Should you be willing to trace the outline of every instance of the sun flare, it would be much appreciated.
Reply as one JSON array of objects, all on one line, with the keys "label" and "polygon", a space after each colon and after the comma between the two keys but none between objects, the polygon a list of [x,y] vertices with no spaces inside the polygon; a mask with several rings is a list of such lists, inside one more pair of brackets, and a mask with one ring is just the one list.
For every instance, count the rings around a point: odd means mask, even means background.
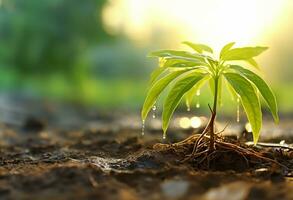
[{"label": "sun flare", "polygon": [[109,2],[104,11],[103,16],[107,30],[112,33],[122,32],[134,40],[148,42],[152,34],[156,33],[156,29],[166,29],[168,33],[173,34],[173,37],[180,41],[183,40],[188,40],[205,43],[209,44],[217,49],[225,43],[232,41],[236,41],[243,45],[262,42],[264,38],[274,30],[274,24],[279,18],[288,0],[281,0],[277,1],[271,0],[248,0],[244,1],[236,0],[172,0],[117,0]]}]

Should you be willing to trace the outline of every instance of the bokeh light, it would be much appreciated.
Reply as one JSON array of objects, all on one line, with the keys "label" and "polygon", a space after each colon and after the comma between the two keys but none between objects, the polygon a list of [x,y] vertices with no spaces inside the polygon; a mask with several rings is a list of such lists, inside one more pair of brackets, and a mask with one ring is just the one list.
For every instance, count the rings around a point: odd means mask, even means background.
[{"label": "bokeh light", "polygon": [[186,129],[190,128],[190,119],[187,117],[182,117],[179,122],[180,127],[184,129]]},{"label": "bokeh light", "polygon": [[201,118],[199,117],[195,116],[190,119],[190,124],[192,128],[199,128],[202,124]]}]

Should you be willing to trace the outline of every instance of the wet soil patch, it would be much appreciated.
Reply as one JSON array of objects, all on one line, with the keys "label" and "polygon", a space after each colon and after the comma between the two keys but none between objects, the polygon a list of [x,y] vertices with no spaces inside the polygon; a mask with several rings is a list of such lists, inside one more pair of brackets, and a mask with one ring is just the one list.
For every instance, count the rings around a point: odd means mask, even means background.
[{"label": "wet soil patch", "polygon": [[[1,127],[0,170],[0,199],[7,199],[128,199],[243,199],[293,199],[292,192],[293,184],[292,171],[270,163],[253,160],[254,164],[247,166],[245,159],[233,152],[225,152],[217,154],[211,163],[209,169],[202,168],[193,161],[181,163],[183,153],[176,153],[171,150],[159,150],[152,147],[159,142],[157,134],[150,134],[140,138],[138,130],[124,128],[115,130],[111,128],[92,129],[88,128],[70,130],[49,128],[44,125],[31,121],[26,126],[25,131],[6,126]],[[293,168],[293,155],[291,150],[268,147],[261,148],[253,147],[253,150],[258,151],[263,155],[276,160],[291,169]]]}]

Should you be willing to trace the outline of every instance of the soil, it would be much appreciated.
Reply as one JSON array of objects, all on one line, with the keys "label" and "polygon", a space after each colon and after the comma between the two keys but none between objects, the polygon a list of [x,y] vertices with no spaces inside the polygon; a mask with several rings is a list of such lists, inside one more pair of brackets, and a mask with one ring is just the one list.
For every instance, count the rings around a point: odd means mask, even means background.
[{"label": "soil", "polygon": [[[246,147],[244,143],[227,136],[225,140],[255,151],[282,164],[282,166],[261,160],[250,160],[248,165],[244,158],[232,152],[224,152],[218,155],[208,167],[202,167],[192,160],[188,162],[182,162],[182,155],[169,149],[165,150],[154,144],[162,143],[158,130],[152,129],[147,130],[144,138],[140,134],[140,129],[132,127],[128,125],[122,126],[110,117],[100,118],[102,117],[91,117],[91,123],[66,126],[61,124],[57,125],[47,120],[29,117],[24,119],[22,126],[4,123],[1,125],[0,160],[0,199],[120,199],[124,200],[141,199],[204,199],[208,200],[269,199],[293,199],[293,171],[293,150],[277,147]],[[192,131],[181,132],[174,129],[171,133],[166,143],[177,141],[190,135]]]}]

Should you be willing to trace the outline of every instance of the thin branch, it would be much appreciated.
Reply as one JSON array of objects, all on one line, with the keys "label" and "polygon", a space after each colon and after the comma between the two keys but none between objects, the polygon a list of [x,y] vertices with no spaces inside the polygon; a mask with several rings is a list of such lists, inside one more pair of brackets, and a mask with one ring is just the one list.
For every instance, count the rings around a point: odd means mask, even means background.
[{"label": "thin branch", "polygon": [[210,110],[211,114],[215,113],[214,112],[211,107],[209,103],[208,102],[208,106]]},{"label": "thin branch", "polygon": [[217,135],[223,133],[229,125],[229,123],[227,123],[224,128],[220,131],[215,133]]}]

